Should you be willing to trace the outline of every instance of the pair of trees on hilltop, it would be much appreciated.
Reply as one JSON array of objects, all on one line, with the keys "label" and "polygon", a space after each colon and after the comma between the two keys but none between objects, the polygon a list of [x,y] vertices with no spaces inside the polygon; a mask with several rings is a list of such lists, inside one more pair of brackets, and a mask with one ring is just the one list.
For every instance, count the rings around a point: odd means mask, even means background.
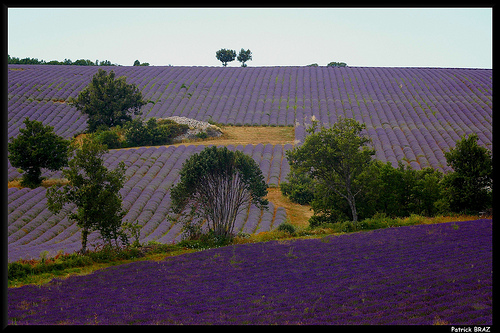
[{"label": "pair of trees on hilltop", "polygon": [[235,50],[225,49],[218,50],[216,53],[216,58],[220,61],[221,61],[223,66],[226,67],[228,62],[234,61],[236,57],[238,61],[242,63],[240,67],[247,67],[246,62],[252,60],[252,53],[249,49],[245,50],[242,48],[237,56]]}]

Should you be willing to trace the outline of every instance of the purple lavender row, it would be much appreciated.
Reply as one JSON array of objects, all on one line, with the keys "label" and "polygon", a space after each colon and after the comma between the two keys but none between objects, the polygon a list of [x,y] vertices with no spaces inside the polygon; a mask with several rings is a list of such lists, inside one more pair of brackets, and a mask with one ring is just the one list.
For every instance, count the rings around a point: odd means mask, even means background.
[{"label": "purple lavender row", "polygon": [[[435,69],[364,68],[352,68],[336,71],[326,68],[317,69],[288,67],[278,68],[253,68],[249,70],[202,67],[153,67],[147,70],[127,67],[112,68],[120,75],[127,75],[130,81],[137,84],[145,96],[149,97],[148,90],[158,89],[161,93],[154,103],[143,107],[147,116],[152,108],[158,109],[152,116],[183,115],[206,119],[211,115],[216,121],[235,123],[245,118],[249,119],[244,112],[232,122],[228,120],[237,111],[249,104],[242,103],[250,87],[258,91],[251,96],[257,102],[246,112],[257,112],[260,117],[252,117],[252,121],[261,124],[279,124],[275,122],[269,122],[272,116],[276,121],[287,114],[281,114],[281,105],[285,106],[286,113],[293,112],[292,106],[313,111],[324,110],[328,113],[336,113],[337,108],[348,114],[359,105],[369,105],[369,101],[391,100],[415,100],[415,88],[427,105],[436,96],[443,96],[448,99],[434,102],[446,107],[457,104],[452,100],[465,96],[462,103],[469,111],[491,111],[491,80],[486,73],[492,73],[487,70]],[[81,84],[75,82],[75,76],[80,78],[78,82],[89,80],[96,69],[88,69],[81,75],[76,75],[74,68],[67,74],[72,84],[68,87],[76,90],[81,89]],[[9,79],[14,80],[23,80],[22,73],[30,76],[27,82],[31,84],[33,72],[43,66],[28,66],[29,70],[21,71],[9,70]],[[33,84],[34,96],[38,90],[50,89],[48,81]],[[449,89],[440,90],[437,94],[433,84],[444,81]],[[67,66],[57,66],[63,68],[53,68],[52,71],[68,71]],[[262,80],[255,80],[255,76],[249,74],[258,71]],[[414,84],[412,80],[421,80],[424,84]],[[439,73],[432,77],[426,72]],[[9,82],[9,88],[17,85]],[[331,120],[321,118],[322,123]],[[11,95],[15,95],[16,91],[11,91]],[[294,123],[286,121],[289,126]]]},{"label": "purple lavender row", "polygon": [[[143,93],[154,101],[143,107],[145,116],[165,117],[172,115],[182,115],[201,120],[212,119],[221,123],[266,125],[292,125],[297,122],[302,125],[313,115],[326,127],[335,122],[339,116],[353,117],[366,124],[377,151],[377,158],[396,164],[400,159],[417,169],[429,166],[447,171],[443,152],[449,150],[463,134],[477,133],[481,145],[491,148],[492,134],[491,70],[404,68],[351,68],[345,69],[285,67],[275,68],[232,69],[207,67],[161,67],[141,68],[113,67],[119,75],[126,75],[131,82],[136,83]],[[16,135],[26,114],[56,127],[56,133],[67,137],[85,129],[85,117],[64,103],[67,97],[76,95],[88,82],[97,69],[93,68],[78,69],[73,66],[55,66],[44,68],[37,66],[11,65],[9,72],[9,137]],[[54,95],[41,96],[47,89],[58,90]],[[297,139],[303,141],[303,131],[298,130]]]},{"label": "purple lavender row", "polygon": [[445,324],[450,325],[492,325],[492,219],[384,229],[367,232],[285,242],[274,241],[225,247],[169,258],[161,262],[138,262],[97,271],[89,275],[72,277],[62,280],[54,279],[49,285],[24,287],[8,289],[8,323],[25,324],[256,324],[415,325]]}]

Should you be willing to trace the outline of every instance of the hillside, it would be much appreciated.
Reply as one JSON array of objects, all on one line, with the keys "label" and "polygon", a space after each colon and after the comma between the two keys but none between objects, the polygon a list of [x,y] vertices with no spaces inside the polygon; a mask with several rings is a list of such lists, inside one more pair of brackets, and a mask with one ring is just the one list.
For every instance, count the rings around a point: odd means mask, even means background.
[{"label": "hillside", "polygon": [[[234,68],[212,67],[170,67],[112,66],[106,69],[127,77],[127,82],[136,84],[145,98],[152,101],[141,108],[145,117],[183,116],[205,121],[211,119],[218,123],[239,125],[296,126],[295,135],[297,140],[304,141],[305,127],[313,114],[325,127],[335,122],[338,116],[352,117],[367,125],[367,133],[373,140],[377,159],[391,162],[395,167],[401,159],[416,169],[428,166],[447,171],[443,152],[451,149],[463,134],[477,133],[480,145],[492,149],[492,70],[482,69],[353,67],[334,68],[324,67],[262,67]],[[86,129],[86,117],[65,103],[69,96],[75,97],[88,84],[98,68],[90,66],[8,65],[8,137],[16,136],[24,118],[28,116],[55,127],[56,133],[69,138]]]},{"label": "hillside", "polygon": [[[417,170],[427,166],[447,171],[444,152],[453,147],[463,134],[477,133],[480,145],[492,148],[492,70],[477,69],[328,67],[257,67],[239,68],[207,67],[149,67],[132,66],[105,68],[127,77],[127,82],[136,84],[150,102],[141,109],[145,117],[183,116],[200,120],[211,120],[223,125],[236,125],[227,129],[228,135],[220,141],[110,151],[105,157],[107,167],[112,167],[122,160],[127,164],[127,181],[121,192],[126,213],[125,220],[136,221],[142,226],[140,241],[172,242],[180,239],[179,226],[166,221],[166,214],[170,204],[169,188],[176,182],[183,161],[209,144],[222,144],[250,155],[259,164],[268,184],[273,187],[279,186],[290,170],[284,152],[304,140],[306,127],[313,115],[325,126],[334,123],[339,116],[353,117],[367,125],[366,132],[372,139],[377,159],[397,165],[397,161],[404,161]],[[8,138],[16,137],[25,116],[52,126],[59,135],[70,138],[86,130],[86,117],[67,103],[69,97],[75,97],[87,85],[98,68],[84,66],[8,65]],[[38,256],[44,250],[53,255],[59,250],[73,252],[79,248],[80,230],[67,217],[73,206],[56,215],[50,213],[46,207],[45,188],[41,187],[33,190],[12,188],[8,190],[8,233],[9,261]],[[237,230],[252,233],[271,230],[289,218],[297,224],[305,224],[289,214],[295,214],[275,203],[280,202],[273,190],[270,211],[260,211],[251,206],[237,220]],[[20,172],[8,163],[8,181],[19,178]],[[62,173],[43,170],[42,176],[60,180]],[[275,130],[264,131],[262,125]],[[283,126],[292,126],[288,132]],[[97,239],[95,233],[89,240]]]}]

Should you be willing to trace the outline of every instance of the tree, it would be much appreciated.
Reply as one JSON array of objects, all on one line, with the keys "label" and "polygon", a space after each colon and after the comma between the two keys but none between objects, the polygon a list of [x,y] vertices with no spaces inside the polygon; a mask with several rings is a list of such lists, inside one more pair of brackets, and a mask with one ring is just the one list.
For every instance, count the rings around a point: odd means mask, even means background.
[{"label": "tree", "polygon": [[451,211],[456,212],[470,212],[476,213],[491,206],[492,180],[492,159],[491,152],[487,149],[477,144],[478,137],[476,134],[472,134],[467,137],[464,135],[461,140],[457,142],[456,147],[445,153],[448,166],[452,167],[454,171],[445,175],[442,181],[444,197],[448,204]]},{"label": "tree", "polygon": [[135,85],[126,83],[126,77],[120,77],[115,79],[115,74],[113,70],[108,73],[104,69],[99,69],[97,73],[93,76],[91,83],[85,88],[80,93],[76,99],[72,98],[69,102],[84,114],[88,115],[88,131],[93,132],[100,126],[112,127],[118,125],[122,125],[132,119],[132,115],[141,115],[140,108],[147,103],[142,99],[142,95]]},{"label": "tree", "polygon": [[331,62],[327,64],[327,67],[346,67],[347,65],[346,63],[342,62]]},{"label": "tree", "polygon": [[133,64],[133,66],[148,66],[151,64],[147,63],[140,63],[140,61],[139,60],[135,60]]},{"label": "tree", "polygon": [[[180,214],[181,218],[200,218],[207,221],[208,229],[216,236],[231,237],[233,232],[234,224],[238,213],[250,202],[261,208],[267,208],[268,201],[262,197],[267,196],[267,185],[259,167],[253,159],[239,151],[231,151],[224,147],[219,148],[212,146],[194,155],[185,162],[180,173],[180,182],[171,189],[172,209],[173,214]],[[185,211],[190,208],[189,214]]]},{"label": "tree", "polygon": [[69,215],[70,219],[75,220],[77,224],[82,230],[82,253],[86,252],[88,234],[95,230],[99,231],[103,240],[111,247],[113,238],[117,245],[117,239],[120,235],[125,241],[126,237],[121,229],[122,219],[125,214],[121,206],[122,200],[119,191],[123,186],[125,179],[125,164],[121,161],[115,170],[109,171],[103,164],[103,155],[109,151],[105,146],[97,143],[88,138],[84,138],[81,148],[76,150],[74,158],[69,161],[69,168],[63,170],[64,176],[69,180],[69,184],[59,188],[55,185],[47,190],[48,207],[51,212],[58,213],[65,204],[71,203],[75,204],[77,208],[76,212]]},{"label": "tree", "polygon": [[234,60],[236,57],[236,51],[232,50],[224,49],[222,49],[216,52],[216,58],[220,61],[221,61],[223,66],[226,67],[228,62],[234,61]]},{"label": "tree", "polygon": [[375,154],[374,150],[364,146],[371,140],[361,135],[361,131],[365,128],[365,124],[360,124],[355,119],[341,118],[332,127],[327,129],[322,126],[320,130],[316,132],[318,122],[314,120],[312,126],[307,130],[309,134],[303,144],[290,150],[286,154],[291,168],[296,172],[305,172],[315,179],[319,187],[324,189],[324,193],[332,192],[346,200],[350,208],[353,222],[357,224],[358,216],[356,208],[356,197],[366,188],[360,180],[362,173],[367,170],[372,161],[371,156]]},{"label": "tree", "polygon": [[248,66],[244,63],[251,60],[252,60],[252,54],[250,50],[249,49],[245,51],[242,47],[237,57],[237,60],[242,63],[241,67],[246,67]]},{"label": "tree", "polygon": [[68,164],[68,157],[70,150],[70,141],[64,139],[53,132],[53,127],[49,126],[45,126],[40,122],[35,120],[31,121],[27,116],[23,122],[26,127],[20,129],[20,134],[8,144],[9,158],[11,165],[24,171],[21,182],[21,185],[33,188],[37,187],[42,183],[41,172],[41,168],[44,168],[55,171],[60,169]]}]

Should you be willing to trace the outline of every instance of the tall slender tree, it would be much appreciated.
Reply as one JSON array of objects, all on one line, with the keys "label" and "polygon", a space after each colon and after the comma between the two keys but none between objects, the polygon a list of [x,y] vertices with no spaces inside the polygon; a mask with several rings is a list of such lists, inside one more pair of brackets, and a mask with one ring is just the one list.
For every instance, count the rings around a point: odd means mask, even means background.
[{"label": "tall slender tree", "polygon": [[122,201],[119,191],[123,186],[125,179],[125,164],[121,161],[115,170],[110,171],[104,166],[103,155],[108,151],[106,146],[99,144],[88,138],[84,138],[81,148],[76,150],[74,158],[69,161],[69,168],[62,171],[70,183],[60,188],[55,185],[47,190],[48,207],[51,212],[58,213],[64,205],[71,203],[76,204],[77,212],[69,214],[69,218],[75,220],[77,224],[82,230],[82,253],[87,250],[87,238],[91,231],[98,230],[106,243],[111,246],[114,239],[116,243],[118,238],[124,235],[121,229],[122,219],[125,214],[121,206]]}]

